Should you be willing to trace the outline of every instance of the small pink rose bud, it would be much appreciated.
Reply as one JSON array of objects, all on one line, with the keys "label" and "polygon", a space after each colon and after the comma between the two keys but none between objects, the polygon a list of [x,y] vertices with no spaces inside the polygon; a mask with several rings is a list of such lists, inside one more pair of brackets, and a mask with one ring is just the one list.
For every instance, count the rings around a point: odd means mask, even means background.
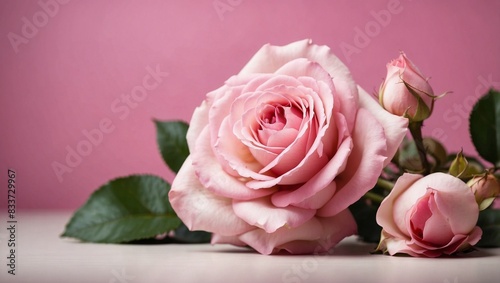
[{"label": "small pink rose bud", "polygon": [[500,211],[500,198],[496,198],[493,202],[492,207],[494,209],[499,209]]},{"label": "small pink rose bud", "polygon": [[471,179],[467,184],[473,192],[476,200],[481,210],[486,208],[491,205],[494,200],[500,193],[500,184],[497,178],[492,174],[485,174],[487,175],[477,176]]},{"label": "small pink rose bud", "polygon": [[393,114],[409,118],[411,122],[419,122],[424,120],[431,115],[435,98],[433,90],[427,80],[418,69],[406,56],[402,51],[400,56],[396,59],[387,64],[387,76],[379,91],[379,100],[381,105],[388,111]]}]

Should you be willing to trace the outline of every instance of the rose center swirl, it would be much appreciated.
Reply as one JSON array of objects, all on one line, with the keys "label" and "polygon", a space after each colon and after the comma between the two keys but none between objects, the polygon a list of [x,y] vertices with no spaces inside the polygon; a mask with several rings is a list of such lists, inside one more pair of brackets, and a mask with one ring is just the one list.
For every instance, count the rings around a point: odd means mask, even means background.
[{"label": "rose center swirl", "polygon": [[[260,106],[257,112],[256,119],[258,123],[257,131],[256,135],[258,140],[265,145],[271,145],[269,140],[278,133],[283,131],[287,132],[286,140],[290,141],[296,138],[299,129],[303,119],[303,112],[291,105],[271,104],[265,104]],[[288,145],[273,141],[274,146],[285,147]],[[281,139],[285,138],[283,135]]]}]

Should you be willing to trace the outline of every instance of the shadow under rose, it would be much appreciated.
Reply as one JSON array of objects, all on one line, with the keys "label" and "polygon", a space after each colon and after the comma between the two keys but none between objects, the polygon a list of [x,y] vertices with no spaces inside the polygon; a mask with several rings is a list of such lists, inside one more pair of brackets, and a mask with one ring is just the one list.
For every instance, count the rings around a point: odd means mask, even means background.
[{"label": "shadow under rose", "polygon": [[212,253],[214,252],[224,254],[251,254],[260,255],[257,251],[249,247],[228,247],[226,248],[222,248],[224,249],[219,248],[215,251],[211,249],[205,249],[197,251],[197,252],[208,253]]},{"label": "shadow under rose", "polygon": [[486,249],[482,248],[474,248],[474,249],[468,252],[460,253],[456,255],[449,256],[443,257],[441,258],[455,258],[459,259],[472,258],[478,258],[491,257],[498,256],[490,252]]},{"label": "shadow under rose", "polygon": [[334,248],[332,256],[352,256],[369,255],[374,251],[377,246],[376,244],[371,243],[367,243],[359,241],[351,241],[346,243],[342,243],[338,245],[338,246]]},{"label": "shadow under rose", "polygon": [[[393,256],[393,257],[402,258],[411,258],[416,259],[416,260],[425,258],[426,259],[438,259],[436,260],[443,259],[467,259],[478,258],[495,257],[499,256],[492,253],[485,249],[473,249],[473,250],[465,252],[463,252],[451,255],[442,255],[438,257],[433,258],[427,257],[421,256],[423,257],[414,257],[407,254],[399,253]],[[376,255],[383,256],[391,256],[387,254],[377,253],[376,254]]]}]

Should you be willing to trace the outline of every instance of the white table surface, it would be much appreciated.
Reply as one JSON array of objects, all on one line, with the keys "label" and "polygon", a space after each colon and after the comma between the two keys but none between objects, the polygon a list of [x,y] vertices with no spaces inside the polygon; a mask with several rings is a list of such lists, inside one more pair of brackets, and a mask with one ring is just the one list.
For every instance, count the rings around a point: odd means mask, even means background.
[{"label": "white table surface", "polygon": [[1,258],[0,273],[0,282],[87,282],[120,283],[151,282],[327,282],[420,282],[433,283],[500,282],[500,249],[483,249],[460,257],[431,259],[424,258],[396,257],[369,254],[375,245],[359,243],[354,237],[346,239],[339,244],[332,255],[300,256],[281,255],[273,256],[264,256],[246,249],[223,245],[212,246],[208,244],[190,245],[169,244],[155,245],[126,245],[82,243],[74,240],[58,238],[72,213],[68,212],[28,211],[17,213],[16,248],[16,276],[8,275],[7,258],[8,254],[7,245],[8,235],[6,214],[1,214],[0,247]]}]

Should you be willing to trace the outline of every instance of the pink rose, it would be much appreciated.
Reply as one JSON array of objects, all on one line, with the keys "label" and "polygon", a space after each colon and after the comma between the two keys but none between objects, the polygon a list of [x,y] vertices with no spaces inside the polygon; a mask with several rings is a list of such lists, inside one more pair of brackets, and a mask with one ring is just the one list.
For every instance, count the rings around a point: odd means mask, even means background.
[{"label": "pink rose", "polygon": [[406,56],[402,51],[400,57],[387,64],[387,76],[379,91],[379,100],[382,106],[388,111],[399,116],[406,116],[412,121],[416,122],[424,120],[430,116],[432,112],[435,97],[432,89],[426,78],[422,74],[419,70]]},{"label": "pink rose", "polygon": [[397,253],[404,253],[415,256],[437,257],[444,254],[449,255],[466,249],[477,243],[481,239],[482,231],[476,225],[479,213],[479,209],[471,189],[460,179],[444,173],[434,173],[424,177],[416,174],[404,174],[399,178],[391,192],[383,201],[377,213],[377,223],[383,228],[381,241],[378,249],[388,252],[391,256]]},{"label": "pink rose", "polygon": [[314,45],[308,39],[283,46],[264,45],[238,74],[228,79],[222,87],[207,94],[206,100],[194,111],[187,136],[190,154],[173,182],[169,196],[172,205],[178,215],[191,230],[203,230],[213,232],[212,243],[226,243],[242,246],[248,245],[264,255],[284,250],[293,253],[326,252],[343,238],[356,232],[356,223],[347,208],[373,187],[382,169],[392,158],[406,132],[407,120],[386,112],[364,91],[358,88],[344,64],[330,52],[329,47]]}]

